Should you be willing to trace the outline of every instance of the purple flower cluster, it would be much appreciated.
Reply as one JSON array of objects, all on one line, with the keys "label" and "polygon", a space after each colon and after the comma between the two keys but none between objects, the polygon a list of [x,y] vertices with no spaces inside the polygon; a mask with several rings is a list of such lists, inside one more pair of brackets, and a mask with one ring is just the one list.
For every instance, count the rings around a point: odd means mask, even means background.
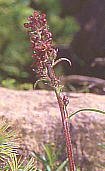
[{"label": "purple flower cluster", "polygon": [[37,12],[33,12],[33,16],[29,17],[28,18],[29,23],[25,23],[24,26],[25,28],[29,28],[29,31],[30,41],[32,45],[33,53],[32,57],[34,60],[32,66],[35,66],[36,70],[35,70],[37,74],[41,77],[48,77],[48,62],[51,66],[53,61],[57,56],[57,50],[54,49],[52,45],[52,35],[50,31],[49,33],[49,30],[46,19],[46,15],[44,14],[40,14]]}]

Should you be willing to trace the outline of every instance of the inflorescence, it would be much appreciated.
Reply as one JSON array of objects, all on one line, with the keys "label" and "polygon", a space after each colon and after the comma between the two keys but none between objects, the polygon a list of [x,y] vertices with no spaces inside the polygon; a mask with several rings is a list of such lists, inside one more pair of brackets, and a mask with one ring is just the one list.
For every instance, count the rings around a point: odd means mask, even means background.
[{"label": "inflorescence", "polygon": [[34,67],[34,69],[33,69],[37,74],[40,78],[45,79],[50,82],[50,86],[51,85],[54,87],[59,87],[59,81],[56,77],[53,70],[52,71],[52,66],[54,62],[55,58],[56,60],[58,50],[55,50],[53,47],[52,35],[50,31],[49,33],[49,28],[47,23],[46,16],[45,14],[40,14],[37,12],[33,12],[33,15],[29,17],[28,18],[29,23],[25,23],[24,26],[24,27],[29,29],[30,43],[31,41],[33,53],[32,57],[34,60],[32,67]]}]

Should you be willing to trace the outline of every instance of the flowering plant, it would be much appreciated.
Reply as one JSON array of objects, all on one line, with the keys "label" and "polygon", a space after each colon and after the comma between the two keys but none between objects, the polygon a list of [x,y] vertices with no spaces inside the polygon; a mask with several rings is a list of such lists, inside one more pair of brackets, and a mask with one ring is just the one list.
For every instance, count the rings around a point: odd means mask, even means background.
[{"label": "flowering plant", "polygon": [[53,88],[56,94],[57,99],[59,106],[61,114],[63,127],[64,131],[64,135],[65,135],[67,151],[68,155],[68,159],[70,168],[70,171],[74,171],[75,167],[74,166],[74,162],[72,148],[70,132],[69,130],[68,115],[66,108],[66,107],[68,103],[69,102],[67,97],[66,96],[61,94],[62,86],[60,85],[60,81],[56,76],[53,67],[55,65],[59,62],[63,60],[65,60],[69,62],[71,64],[69,60],[65,58],[62,58],[56,61],[54,60],[56,59],[58,50],[55,50],[53,47],[52,35],[49,31],[49,28],[47,23],[46,16],[45,14],[40,14],[37,12],[33,12],[33,15],[27,18],[29,22],[24,24],[25,28],[28,28],[29,30],[30,41],[32,46],[31,47],[33,51],[33,53],[32,57],[34,60],[33,65],[32,63],[33,68],[34,66],[33,71],[35,71],[39,77],[39,80],[35,83],[37,84],[40,80],[42,81],[43,80],[48,83],[47,84]]},{"label": "flowering plant", "polygon": [[32,59],[33,57],[34,61],[32,65],[32,67],[33,67],[37,68],[32,70],[35,71],[40,78],[40,80],[44,80],[48,81],[51,87],[56,88],[60,87],[59,80],[55,75],[55,74],[52,68],[54,66],[59,62],[63,60],[65,60],[69,62],[71,64],[69,60],[65,58],[62,58],[56,61],[55,60],[57,56],[58,49],[55,50],[53,47],[52,35],[50,31],[49,33],[49,28],[47,23],[46,16],[45,14],[41,14],[41,16],[38,12],[34,12],[33,15],[34,16],[28,17],[28,19],[29,23],[25,23],[24,26],[25,27],[30,29],[28,33],[29,33],[30,39],[31,44],[33,45],[31,47],[33,51]]}]

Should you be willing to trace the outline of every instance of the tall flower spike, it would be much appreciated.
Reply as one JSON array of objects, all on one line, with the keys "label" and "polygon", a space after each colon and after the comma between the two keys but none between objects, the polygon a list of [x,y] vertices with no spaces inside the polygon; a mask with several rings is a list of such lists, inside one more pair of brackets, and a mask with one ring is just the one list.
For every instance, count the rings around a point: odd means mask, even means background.
[{"label": "tall flower spike", "polygon": [[37,12],[33,12],[33,16],[29,17],[28,18],[29,23],[25,23],[24,26],[25,28],[29,28],[29,31],[30,41],[32,45],[31,48],[32,46],[33,53],[32,57],[34,60],[32,67],[33,67],[37,68],[35,70],[37,74],[40,78],[48,80],[53,87],[54,87],[58,86],[59,82],[59,81],[55,76],[54,72],[51,72],[54,74],[49,74],[49,67],[52,67],[52,63],[53,63],[57,56],[57,50],[54,49],[52,44],[53,44],[52,38],[52,34],[49,32],[49,28],[47,24],[46,17],[46,15],[44,14],[40,14]]},{"label": "tall flower spike", "polygon": [[[72,149],[71,138],[69,130],[69,125],[68,120],[65,119],[68,118],[68,114],[66,108],[66,107],[68,103],[68,99],[64,96],[62,98],[61,93],[62,88],[61,85],[60,86],[59,81],[55,75],[53,68],[54,65],[63,60],[65,60],[71,64],[70,61],[64,58],[62,58],[54,63],[55,58],[56,60],[57,55],[57,51],[53,48],[52,43],[52,35],[49,31],[46,19],[46,15],[45,14],[41,14],[41,16],[38,12],[34,12],[32,16],[28,18],[29,22],[24,24],[25,27],[30,29],[29,32],[30,37],[30,41],[32,45],[33,53],[32,58],[34,59],[33,66],[35,66],[37,70],[35,70],[41,79],[42,80],[44,80],[49,81],[49,85],[54,88],[59,106],[61,114],[63,127],[64,131],[65,138],[66,140],[66,144],[68,156],[69,161],[70,171],[74,171],[75,165],[74,167],[74,162]],[[38,82],[37,80],[37,82],[36,85]]]}]

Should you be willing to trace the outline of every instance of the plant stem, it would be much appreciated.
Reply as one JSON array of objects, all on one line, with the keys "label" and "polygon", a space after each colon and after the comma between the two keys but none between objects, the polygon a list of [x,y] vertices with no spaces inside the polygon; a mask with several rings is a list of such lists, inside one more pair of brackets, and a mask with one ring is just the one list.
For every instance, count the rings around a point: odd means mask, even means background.
[{"label": "plant stem", "polygon": [[68,118],[68,114],[66,110],[65,111],[65,106],[62,98],[55,89],[55,91],[58,102],[61,114],[62,121],[64,134],[65,136],[66,142],[66,146],[67,150],[68,158],[69,163],[70,171],[75,171],[75,167],[74,163],[73,152],[71,140],[71,137],[69,129],[69,124],[67,119],[65,118]]},{"label": "plant stem", "polygon": [[[73,152],[72,148],[71,137],[69,129],[69,125],[68,121],[67,117],[68,119],[68,115],[65,104],[64,103],[63,99],[60,94],[57,90],[58,90],[59,86],[58,85],[58,89],[56,86],[55,90],[54,88],[57,99],[61,114],[62,121],[64,134],[65,135],[66,145],[67,150],[68,158],[69,163],[70,171],[75,171],[75,167],[74,162],[73,154],[72,150]],[[47,67],[49,74],[49,76],[51,80],[55,80],[56,78],[55,73],[50,63],[47,63]]]}]

